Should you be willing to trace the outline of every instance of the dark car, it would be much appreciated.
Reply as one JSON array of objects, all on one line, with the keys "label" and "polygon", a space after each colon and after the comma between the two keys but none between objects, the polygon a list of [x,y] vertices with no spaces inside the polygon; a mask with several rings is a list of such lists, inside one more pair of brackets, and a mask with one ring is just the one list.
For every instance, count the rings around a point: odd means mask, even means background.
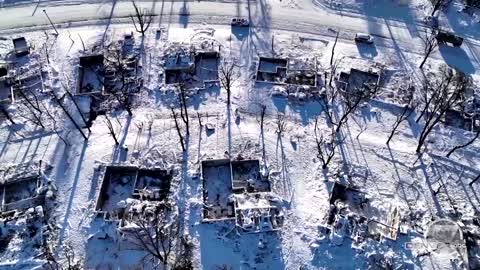
[{"label": "dark car", "polygon": [[244,27],[248,27],[250,24],[248,20],[249,19],[241,18],[232,18],[231,21],[231,26],[237,26]]}]

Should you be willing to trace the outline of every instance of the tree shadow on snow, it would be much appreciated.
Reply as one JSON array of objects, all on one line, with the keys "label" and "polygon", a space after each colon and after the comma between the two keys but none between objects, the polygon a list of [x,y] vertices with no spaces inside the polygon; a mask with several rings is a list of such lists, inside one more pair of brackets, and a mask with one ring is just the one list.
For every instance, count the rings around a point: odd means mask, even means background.
[{"label": "tree shadow on snow", "polygon": [[[201,262],[204,269],[216,269],[216,267],[224,265],[229,266],[236,270],[243,269],[262,269],[281,270],[286,268],[283,258],[282,244],[280,235],[276,232],[254,233],[246,233],[238,232],[233,221],[219,221],[211,223],[203,223],[198,226],[198,233],[200,237],[200,241]],[[263,237],[263,246],[258,245]]]}]

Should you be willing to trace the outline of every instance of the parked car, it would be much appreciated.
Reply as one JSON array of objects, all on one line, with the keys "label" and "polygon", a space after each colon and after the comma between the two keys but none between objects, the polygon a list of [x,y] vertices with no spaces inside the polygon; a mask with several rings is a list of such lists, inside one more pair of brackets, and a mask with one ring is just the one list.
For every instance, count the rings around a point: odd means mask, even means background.
[{"label": "parked car", "polygon": [[373,44],[374,43],[373,38],[371,35],[363,33],[357,33],[355,36],[354,40],[359,43]]},{"label": "parked car", "polygon": [[236,17],[231,19],[231,26],[232,26],[248,27],[249,26],[249,22],[248,19],[242,18],[236,18]]}]

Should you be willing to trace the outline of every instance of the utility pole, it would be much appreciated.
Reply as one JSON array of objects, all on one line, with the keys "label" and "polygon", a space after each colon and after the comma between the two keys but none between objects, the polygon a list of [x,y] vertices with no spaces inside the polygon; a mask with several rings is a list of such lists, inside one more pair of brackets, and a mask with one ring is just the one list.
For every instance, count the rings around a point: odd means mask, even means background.
[{"label": "utility pole", "polygon": [[59,35],[59,34],[56,28],[48,15],[45,9],[43,11],[45,14],[50,23],[55,31],[57,36]]}]

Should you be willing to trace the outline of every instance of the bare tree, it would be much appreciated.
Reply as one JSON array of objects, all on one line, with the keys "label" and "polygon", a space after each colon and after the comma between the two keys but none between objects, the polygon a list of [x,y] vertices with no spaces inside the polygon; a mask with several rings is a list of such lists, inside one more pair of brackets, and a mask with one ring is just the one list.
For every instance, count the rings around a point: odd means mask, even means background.
[{"label": "bare tree", "polygon": [[47,262],[46,264],[50,270],[83,270],[83,258],[78,256],[75,252],[75,248],[71,242],[67,242],[62,248],[64,249],[60,252],[60,256],[55,255],[52,249],[49,245],[44,245],[43,250],[43,256]]},{"label": "bare tree", "polygon": [[423,41],[424,43],[424,58],[421,63],[419,67],[421,69],[422,69],[425,63],[433,51],[438,47],[438,43],[436,38],[437,34],[437,31],[433,29],[429,30],[425,30],[425,33]]},{"label": "bare tree", "polygon": [[430,0],[433,6],[433,9],[431,15],[432,17],[435,13],[435,12],[441,9],[443,9],[445,8],[450,4],[451,0]]},{"label": "bare tree", "polygon": [[442,66],[439,71],[434,77],[433,79],[427,79],[423,82],[426,84],[425,89],[427,91],[426,95],[429,101],[427,107],[425,108],[424,119],[425,123],[420,134],[416,152],[419,153],[427,138],[431,132],[443,118],[447,111],[457,108],[461,103],[464,96],[465,89],[467,88],[471,81],[461,72],[457,70],[453,70],[446,66]]},{"label": "bare tree", "polygon": [[77,124],[75,120],[67,109],[63,103],[64,97],[65,99],[66,94],[65,93],[62,97],[58,98],[54,92],[52,90],[51,95],[60,107],[77,129],[84,139],[86,141],[89,139],[83,131],[81,127]]},{"label": "bare tree", "polygon": [[45,104],[43,103],[42,103],[44,110],[44,111],[46,114],[51,120],[53,124],[53,129],[57,135],[65,144],[65,145],[69,146],[70,145],[66,139],[62,136],[61,137],[59,130],[58,132],[58,127],[56,118],[52,114]]},{"label": "bare tree", "polygon": [[142,37],[144,37],[146,32],[148,29],[153,19],[153,14],[152,14],[148,11],[146,9],[142,10],[137,6],[136,2],[132,0],[132,3],[135,11],[135,15],[130,15],[132,21],[134,25],[135,29],[138,33],[141,33]]},{"label": "bare tree", "polygon": [[120,229],[131,242],[146,251],[155,265],[159,263],[163,264],[165,270],[170,263],[171,256],[179,237],[179,227],[177,222],[169,218],[169,214],[170,212],[166,205],[157,205],[153,211],[144,211],[140,213],[129,213],[127,220],[127,224],[133,225],[126,228]]},{"label": "bare tree", "polygon": [[187,92],[186,86],[184,84],[180,84],[179,89],[179,98],[181,109],[180,115],[186,127],[186,133],[188,137],[190,135],[189,126],[189,118],[187,106],[186,92]]},{"label": "bare tree", "polygon": [[186,143],[183,135],[182,134],[177,118],[178,117],[176,112],[175,112],[174,108],[171,108],[172,116],[174,120],[176,130],[179,137],[180,142],[182,150],[184,153],[186,150],[185,143]]},{"label": "bare tree", "polygon": [[336,46],[338,39],[339,35],[339,31],[337,31],[336,34],[335,40],[333,45],[331,55],[330,62],[330,66],[334,65],[333,64],[334,55]]},{"label": "bare tree", "polygon": [[110,93],[128,113],[131,117],[133,114],[132,109],[133,95],[139,92],[142,86],[143,82],[140,77],[137,67],[138,59],[138,55],[132,55],[126,58],[124,58],[120,49],[112,45],[108,47],[106,58],[107,72],[113,73],[114,75],[109,82],[104,84],[106,92]]},{"label": "bare tree", "polygon": [[335,132],[338,133],[343,125],[343,124],[347,122],[349,116],[354,112],[355,112],[361,103],[369,101],[372,98],[376,96],[379,90],[379,86],[376,82],[375,85],[365,85],[360,89],[356,89],[352,91],[345,91],[341,93],[343,104],[343,111],[339,118]]},{"label": "bare tree", "polygon": [[281,113],[279,113],[277,114],[276,125],[277,125],[275,133],[276,132],[280,138],[281,136],[282,138],[283,133],[286,129],[286,122],[285,115]]},{"label": "bare tree", "polygon": [[15,88],[16,88],[16,92],[21,96],[26,103],[24,103],[24,105],[30,112],[33,117],[32,121],[37,125],[41,126],[44,130],[46,128],[45,127],[42,121],[42,111],[40,107],[38,99],[36,95],[36,94],[31,91],[29,91],[30,95],[34,97],[32,101],[29,96],[25,93],[25,91],[20,85],[16,85]]},{"label": "bare tree", "polygon": [[222,87],[226,90],[227,94],[227,116],[228,128],[228,151],[229,157],[231,154],[231,92],[233,84],[238,77],[237,70],[237,65],[233,61],[229,61],[223,60],[220,66],[220,70],[219,77]]},{"label": "bare tree", "polygon": [[469,184],[471,186],[476,182],[480,180],[480,173],[476,178],[472,180]]},{"label": "bare tree", "polygon": [[0,114],[1,112],[12,125],[16,125],[15,121],[13,119],[10,115],[7,109],[1,104],[0,105]]},{"label": "bare tree", "polygon": [[238,75],[237,71],[238,67],[233,61],[229,61],[225,60],[221,62],[220,67],[220,71],[219,75],[220,79],[220,82],[223,88],[226,90],[227,94],[227,106],[229,107],[231,104],[231,89],[233,85],[237,78],[238,80]]},{"label": "bare tree", "polygon": [[480,136],[480,129],[478,129],[475,135],[472,139],[467,142],[463,144],[458,145],[454,147],[447,153],[446,157],[450,157],[450,155],[454,153],[457,150],[461,149],[470,145]]},{"label": "bare tree", "polygon": [[322,164],[322,168],[324,169],[328,168],[328,166],[335,154],[336,148],[338,144],[336,140],[336,133],[334,128],[332,127],[331,131],[328,135],[328,137],[326,137],[322,134],[319,135],[318,124],[318,116],[315,120],[314,133],[318,152],[317,157],[321,160]]},{"label": "bare tree", "polygon": [[112,137],[114,139],[115,145],[119,146],[119,141],[118,141],[114,126],[113,125],[111,121],[108,117],[109,116],[105,115],[105,123],[107,126],[109,130],[109,133]]},{"label": "bare tree", "polygon": [[395,123],[394,122],[392,130],[386,142],[387,146],[393,137],[397,129],[402,122],[408,119],[413,112],[413,111],[415,111],[410,108],[413,98],[413,94],[412,94],[409,99],[406,105],[404,106],[400,115],[397,115]]}]

